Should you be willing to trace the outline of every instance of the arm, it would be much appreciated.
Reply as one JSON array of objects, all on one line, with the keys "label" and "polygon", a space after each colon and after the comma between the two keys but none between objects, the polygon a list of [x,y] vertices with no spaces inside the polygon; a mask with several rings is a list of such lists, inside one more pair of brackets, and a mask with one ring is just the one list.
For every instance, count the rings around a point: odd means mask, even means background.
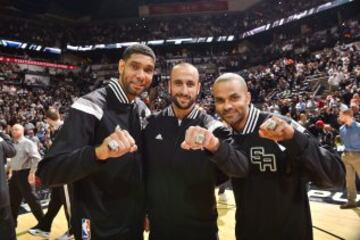
[{"label": "arm", "polygon": [[73,182],[87,176],[98,168],[103,162],[97,161],[95,153],[94,132],[98,119],[94,116],[75,109],[71,109],[68,117],[59,133],[54,143],[45,157],[39,164],[37,174],[45,185],[60,185]]},{"label": "arm", "polygon": [[213,133],[215,137],[219,140],[218,148],[214,147],[214,149],[208,149],[212,154],[211,160],[216,163],[219,168],[226,174],[231,177],[247,177],[249,170],[249,162],[247,156],[241,150],[237,149],[234,141],[231,136],[231,132],[227,129],[223,127],[215,129]]},{"label": "arm", "polygon": [[323,147],[320,147],[316,139],[311,136],[307,133],[298,131],[296,129],[293,139],[280,142],[280,144],[284,145],[287,149],[288,155],[292,156],[296,156],[296,160],[301,162],[304,167],[306,173],[309,177],[317,186],[322,187],[328,187],[343,186],[345,178],[345,172],[344,167],[339,155],[336,153]]},{"label": "arm", "polygon": [[13,144],[12,143],[11,138],[6,134],[2,132],[0,132],[0,142],[3,149],[3,151],[5,159],[8,158],[14,157],[16,154],[16,150]]},{"label": "arm", "polygon": [[[338,154],[319,146],[319,144],[315,138],[310,135],[301,125],[293,121],[290,123],[277,117],[273,117],[266,121],[260,126],[259,135],[265,138],[276,141],[285,147],[287,152],[288,156],[293,157],[304,167],[305,174],[309,176],[310,180],[319,186],[324,187],[343,186],[345,172],[343,164]],[[273,123],[269,125],[269,121]]]},{"label": "arm", "polygon": [[31,164],[30,173],[35,174],[36,170],[37,170],[38,164],[41,159],[40,152],[39,154],[38,148],[35,142],[29,141],[27,147],[27,152],[31,160]]},{"label": "arm", "polygon": [[[183,149],[191,150],[205,149],[212,154],[211,155],[210,160],[214,162],[218,167],[222,171],[226,174],[231,177],[245,177],[248,175],[249,167],[249,162],[247,157],[241,150],[237,149],[235,145],[231,136],[231,132],[224,127],[216,127],[213,131],[197,126],[190,126],[186,132],[185,140],[181,145]],[[195,142],[193,137],[199,134],[205,136],[201,144]]]}]

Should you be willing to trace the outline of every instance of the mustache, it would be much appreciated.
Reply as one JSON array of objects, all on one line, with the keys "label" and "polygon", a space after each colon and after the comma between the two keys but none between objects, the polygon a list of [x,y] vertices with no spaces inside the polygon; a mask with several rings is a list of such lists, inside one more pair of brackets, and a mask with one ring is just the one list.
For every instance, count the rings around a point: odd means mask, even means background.
[{"label": "mustache", "polygon": [[191,98],[189,95],[179,94],[175,94],[174,97],[184,97],[188,99],[192,99]]},{"label": "mustache", "polygon": [[225,114],[233,112],[233,109],[228,109],[230,110],[224,110],[222,111],[224,115]]}]

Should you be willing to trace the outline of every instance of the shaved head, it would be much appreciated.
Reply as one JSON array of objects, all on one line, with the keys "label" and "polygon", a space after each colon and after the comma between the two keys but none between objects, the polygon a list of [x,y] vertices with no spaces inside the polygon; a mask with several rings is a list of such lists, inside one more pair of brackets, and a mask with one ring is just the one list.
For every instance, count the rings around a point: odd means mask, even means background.
[{"label": "shaved head", "polygon": [[170,80],[174,78],[173,77],[174,73],[182,70],[185,69],[192,74],[195,78],[195,79],[199,81],[199,73],[197,68],[193,65],[192,64],[183,62],[184,63],[181,63],[174,65],[171,71],[170,78]]},{"label": "shaved head", "polygon": [[24,127],[22,125],[18,124],[14,124],[11,130],[12,136],[14,139],[18,139],[22,137],[23,135],[24,137]]},{"label": "shaved head", "polygon": [[219,83],[222,83],[230,81],[237,81],[240,85],[242,90],[245,90],[243,91],[248,92],[248,88],[246,83],[244,79],[240,75],[233,73],[224,73],[217,78],[214,83],[214,86]]},{"label": "shaved head", "polygon": [[24,131],[24,127],[22,125],[18,124],[14,124],[13,127],[14,129],[18,129]]}]

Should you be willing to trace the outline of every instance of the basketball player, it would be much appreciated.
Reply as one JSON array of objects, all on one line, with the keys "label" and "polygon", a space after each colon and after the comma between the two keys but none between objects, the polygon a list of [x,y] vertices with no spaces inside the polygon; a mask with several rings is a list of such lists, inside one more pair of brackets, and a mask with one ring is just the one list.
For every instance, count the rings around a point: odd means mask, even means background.
[{"label": "basketball player", "polygon": [[[215,100],[216,112],[233,128],[233,138],[237,147],[247,154],[249,161],[248,177],[242,178],[232,178],[233,190],[237,207],[236,216],[236,236],[237,240],[251,239],[255,240],[270,239],[283,239],[302,240],[313,239],[311,217],[307,193],[307,183],[310,181],[321,187],[343,186],[344,178],[344,168],[338,155],[320,147],[317,141],[300,125],[281,116],[274,116],[259,110],[251,103],[251,97],[244,79],[237,74],[227,73],[217,77],[213,87],[213,93]],[[195,148],[202,147],[202,145],[194,144],[191,138],[199,134],[207,136],[204,142],[213,141],[214,136],[206,130],[199,128],[187,130],[185,140],[189,148]]]},{"label": "basketball player", "polygon": [[120,78],[113,80],[106,87],[98,89],[78,99],[72,106],[68,116],[54,143],[49,152],[39,167],[38,173],[43,183],[53,186],[72,183],[73,189],[72,225],[76,239],[94,239],[98,240],[121,239],[129,239],[134,240],[143,239],[144,207],[144,189],[142,177],[141,142],[141,120],[149,111],[141,100],[137,98],[151,83],[155,66],[155,53],[148,47],[141,44],[134,44],[125,50],[119,64]]},{"label": "basketball player", "polygon": [[[239,177],[247,173],[248,163],[245,155],[230,148],[226,140],[231,140],[230,131],[204,111],[199,109],[195,104],[200,88],[199,72],[194,66],[188,63],[181,63],[174,66],[171,72],[169,84],[169,92],[172,104],[159,113],[150,117],[145,132],[145,152],[147,192],[147,202],[150,227],[150,240],[218,240],[218,235],[216,203],[214,189],[219,180],[224,179],[219,169],[226,169],[227,173],[235,172]],[[204,148],[197,148],[192,151],[187,151],[181,148],[186,129],[197,126],[201,126],[225,141],[219,149],[217,138],[201,146]],[[205,136],[198,135],[196,141],[202,142]],[[184,144],[184,148],[188,147]]]}]

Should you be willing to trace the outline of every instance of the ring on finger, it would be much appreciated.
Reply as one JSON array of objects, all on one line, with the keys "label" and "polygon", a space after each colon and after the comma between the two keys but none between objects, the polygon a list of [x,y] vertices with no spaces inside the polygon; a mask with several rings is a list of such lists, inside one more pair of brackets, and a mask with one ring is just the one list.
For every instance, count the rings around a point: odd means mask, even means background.
[{"label": "ring on finger", "polygon": [[205,139],[205,135],[203,133],[199,133],[195,135],[194,135],[193,139],[194,143],[199,144],[197,145],[202,145]]},{"label": "ring on finger", "polygon": [[113,151],[117,151],[119,147],[119,145],[117,141],[115,140],[111,140],[108,144],[108,146],[109,150]]},{"label": "ring on finger", "polygon": [[278,125],[276,121],[272,119],[271,119],[267,120],[267,122],[265,128],[268,130],[275,130],[277,126]]}]

